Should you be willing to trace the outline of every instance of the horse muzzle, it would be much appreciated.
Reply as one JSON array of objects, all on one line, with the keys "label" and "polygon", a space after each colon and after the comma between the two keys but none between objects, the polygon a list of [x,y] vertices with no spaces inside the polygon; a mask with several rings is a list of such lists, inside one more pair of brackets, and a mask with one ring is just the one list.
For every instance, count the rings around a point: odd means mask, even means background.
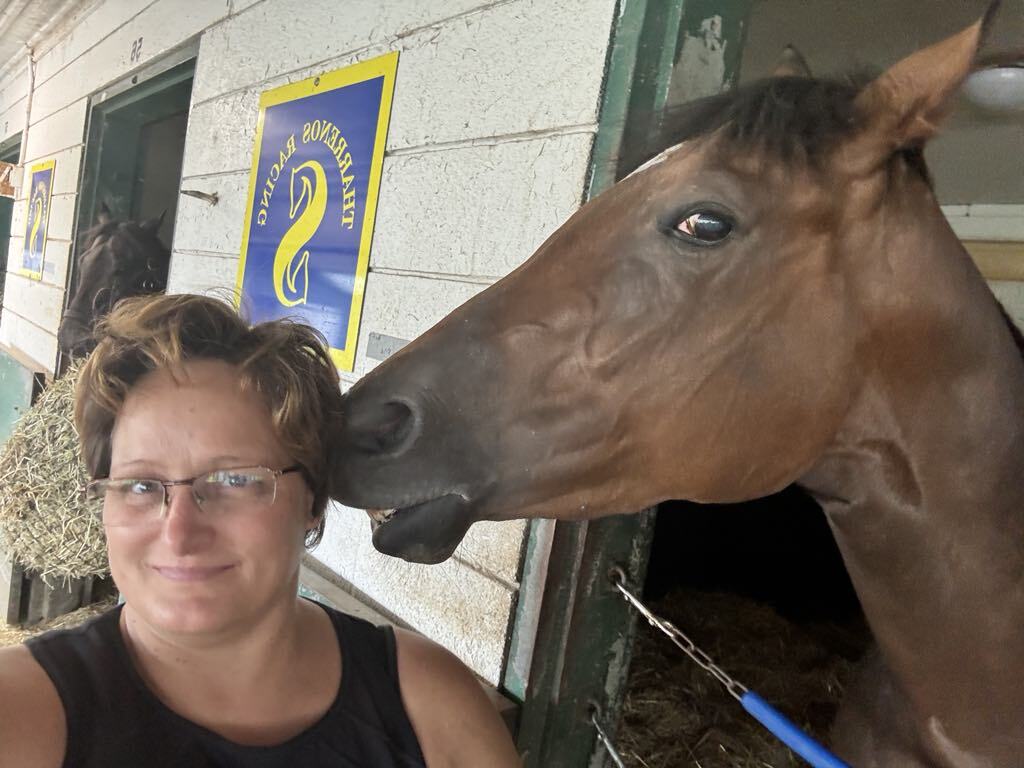
[{"label": "horse muzzle", "polygon": [[372,517],[372,540],[375,547],[382,553],[416,563],[433,564],[442,562],[452,555],[474,521],[468,501],[459,494],[447,494],[438,498],[408,507],[392,510],[382,519]]}]

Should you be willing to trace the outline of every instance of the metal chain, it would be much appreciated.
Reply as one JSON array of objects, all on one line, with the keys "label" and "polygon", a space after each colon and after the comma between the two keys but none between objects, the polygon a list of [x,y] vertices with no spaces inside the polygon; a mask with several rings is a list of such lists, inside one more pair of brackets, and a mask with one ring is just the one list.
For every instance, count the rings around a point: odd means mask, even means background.
[{"label": "metal chain", "polygon": [[651,625],[665,633],[673,643],[698,665],[717,679],[738,702],[748,689],[725,672],[684,633],[669,621],[656,615],[625,587],[623,574],[617,568],[612,582],[623,596]]},{"label": "metal chain", "polygon": [[616,749],[613,743],[600,724],[598,717],[598,713],[595,709],[591,714],[591,721],[597,732],[598,738],[617,768],[626,768],[625,764]]},{"label": "metal chain", "polygon": [[[692,640],[669,621],[656,615],[624,586],[625,574],[617,567],[613,572],[613,583],[626,600],[653,626],[665,633],[674,644],[699,666],[717,679],[733,697],[739,700],[748,689],[730,676],[716,664],[702,649],[698,648]],[[626,767],[614,744],[601,725],[598,717],[599,713],[596,707],[591,711],[591,721],[597,733],[598,739],[617,768]]]}]

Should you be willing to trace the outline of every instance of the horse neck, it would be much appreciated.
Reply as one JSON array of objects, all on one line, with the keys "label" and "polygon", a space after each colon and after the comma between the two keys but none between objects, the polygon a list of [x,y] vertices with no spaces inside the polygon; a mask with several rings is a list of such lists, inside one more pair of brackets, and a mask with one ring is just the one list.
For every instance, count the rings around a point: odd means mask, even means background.
[{"label": "horse neck", "polygon": [[1024,739],[1024,697],[1018,680],[1024,650],[1024,483],[1024,364],[995,300],[951,231],[942,222],[940,231],[896,239],[915,263],[902,274],[899,262],[906,254],[892,254],[886,263],[887,276],[894,284],[888,307],[921,306],[926,308],[884,318],[861,347],[870,358],[841,432],[803,482],[822,504],[885,660],[924,721],[933,716],[944,728],[984,716],[991,722],[979,728],[1002,728]]}]

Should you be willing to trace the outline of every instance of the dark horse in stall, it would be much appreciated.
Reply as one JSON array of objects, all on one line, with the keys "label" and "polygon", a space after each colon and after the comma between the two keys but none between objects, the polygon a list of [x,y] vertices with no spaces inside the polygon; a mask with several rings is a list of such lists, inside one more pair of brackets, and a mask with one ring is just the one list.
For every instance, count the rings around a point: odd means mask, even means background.
[{"label": "dark horse in stall", "polygon": [[114,220],[104,204],[94,226],[85,232],[81,239],[77,254],[74,285],[58,331],[58,344],[63,353],[71,357],[84,357],[94,348],[93,328],[97,320],[104,316],[120,299],[141,294],[158,293],[165,290],[170,254],[157,235],[163,216],[141,222]]},{"label": "dark horse in stall", "polygon": [[1004,768],[1024,766],[1024,370],[1018,335],[943,216],[932,190],[921,151],[972,67],[987,19],[902,61],[863,86],[792,76],[774,78],[693,104],[669,149],[578,211],[524,265],[467,303],[352,387],[340,431],[334,493],[341,502],[373,511],[375,545],[384,552],[425,563],[446,559],[474,520],[531,517],[586,519],[643,509],[668,498],[725,503],[763,497],[796,481],[821,502],[876,640],[836,719],[832,746],[857,768],[941,766]]}]

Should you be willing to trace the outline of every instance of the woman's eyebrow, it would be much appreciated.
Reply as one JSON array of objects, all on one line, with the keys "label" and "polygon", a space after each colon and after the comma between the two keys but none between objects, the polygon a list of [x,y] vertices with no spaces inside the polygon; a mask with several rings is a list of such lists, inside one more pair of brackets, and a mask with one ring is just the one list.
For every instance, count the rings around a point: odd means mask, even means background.
[{"label": "woman's eyebrow", "polygon": [[[234,454],[224,454],[211,457],[196,465],[210,470],[224,468],[262,465],[266,461],[250,457],[244,457]],[[115,469],[120,472],[127,470],[139,469],[145,471],[155,471],[161,467],[161,460],[154,458],[140,458],[112,464],[111,471]]]}]

